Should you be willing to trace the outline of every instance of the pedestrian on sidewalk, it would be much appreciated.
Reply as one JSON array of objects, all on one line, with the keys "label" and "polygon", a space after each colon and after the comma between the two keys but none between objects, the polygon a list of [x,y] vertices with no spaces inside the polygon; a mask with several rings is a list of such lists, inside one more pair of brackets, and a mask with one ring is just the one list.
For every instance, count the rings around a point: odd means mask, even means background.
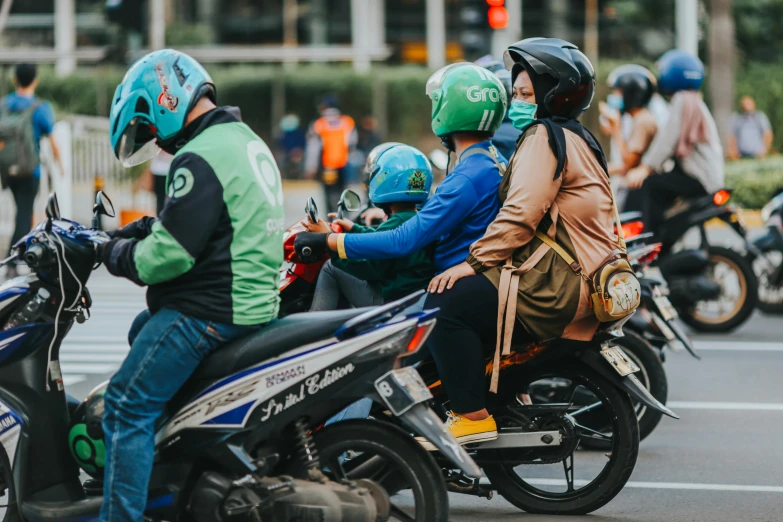
[{"label": "pedestrian on sidewalk", "polygon": [[757,110],[756,103],[753,97],[746,95],[741,98],[740,104],[741,112],[732,114],[731,130],[728,146],[728,155],[730,159],[735,160],[741,158],[763,158],[769,153],[773,139],[772,127],[768,118],[764,112]]},{"label": "pedestrian on sidewalk", "polygon": [[[45,137],[49,138],[55,161],[60,164],[59,150],[51,135],[54,123],[54,113],[50,104],[36,97],[35,92],[38,83],[36,66],[32,64],[18,64],[15,69],[14,82],[16,90],[0,101],[0,179],[3,188],[11,189],[16,207],[15,227],[10,245],[14,244],[31,230],[34,202],[38,192],[40,183],[40,140]],[[16,264],[9,264],[6,275],[9,279],[17,275]]]}]

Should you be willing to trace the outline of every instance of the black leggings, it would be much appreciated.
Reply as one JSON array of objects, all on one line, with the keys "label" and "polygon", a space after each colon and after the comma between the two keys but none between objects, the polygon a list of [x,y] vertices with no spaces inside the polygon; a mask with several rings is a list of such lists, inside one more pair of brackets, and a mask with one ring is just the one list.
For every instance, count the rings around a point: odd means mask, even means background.
[{"label": "black leggings", "polygon": [[[484,276],[480,274],[458,280],[452,289],[440,294],[428,294],[425,305],[426,309],[440,307],[436,325],[428,341],[428,346],[434,358],[453,411],[457,413],[471,413],[485,408],[489,382],[485,375],[485,357],[493,353],[496,343],[498,311],[498,289]],[[518,321],[513,336],[515,345],[533,339]]]},{"label": "black leggings", "polygon": [[703,186],[699,181],[682,171],[679,167],[675,167],[672,171],[660,174],[652,174],[648,176],[640,190],[642,191],[642,211],[644,216],[645,232],[657,233],[660,226],[665,221],[664,214],[672,205],[677,197],[683,196],[690,198],[706,195],[707,193]]},{"label": "black leggings", "polygon": [[40,183],[39,178],[29,177],[10,179],[7,184],[12,193],[16,207],[15,227],[9,248],[9,256],[11,247],[31,230],[33,216],[34,204],[38,191]]}]

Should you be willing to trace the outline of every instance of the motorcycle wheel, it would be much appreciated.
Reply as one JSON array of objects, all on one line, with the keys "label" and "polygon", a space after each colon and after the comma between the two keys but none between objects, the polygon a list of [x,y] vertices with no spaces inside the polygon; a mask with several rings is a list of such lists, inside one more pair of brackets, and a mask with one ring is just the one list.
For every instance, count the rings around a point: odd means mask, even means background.
[{"label": "motorcycle wheel", "polygon": [[391,498],[392,505],[390,521],[414,522],[447,522],[449,512],[448,495],[440,468],[430,454],[405,431],[388,422],[362,419],[337,422],[313,434],[323,472],[333,480],[351,480],[366,479],[375,481],[385,489]]},{"label": "motorcycle wheel", "polygon": [[[679,310],[682,320],[694,329],[704,332],[729,332],[742,324],[749,318],[757,304],[758,298],[758,283],[752,266],[742,255],[730,249],[722,247],[710,246],[708,250],[710,261],[709,269],[712,275],[721,286],[722,294],[718,301],[698,302],[695,307],[685,310]],[[738,289],[736,298],[732,302],[725,297],[726,287],[725,275],[734,274],[737,280]],[[717,314],[710,313],[715,306],[719,309]],[[719,267],[726,267],[720,274],[716,274]]]},{"label": "motorcycle wheel", "polygon": [[[641,368],[635,375],[658,401],[665,405],[668,397],[668,382],[665,370],[658,350],[643,338],[625,327],[624,336],[613,341],[612,344],[621,347],[626,354]],[[640,441],[650,435],[661,421],[663,414],[651,409],[637,401],[633,401],[639,426],[639,435]],[[610,444],[606,441],[592,437],[583,437],[581,442],[583,447],[594,450],[606,450],[611,449]]]},{"label": "motorcycle wheel", "polygon": [[[511,449],[497,450],[495,459],[480,462],[493,487],[510,503],[529,513],[560,515],[582,515],[595,511],[610,502],[622,489],[630,477],[637,459],[639,446],[639,430],[634,409],[629,396],[583,363],[561,361],[550,366],[536,368],[515,380],[516,393],[526,393],[536,381],[556,381],[564,384],[558,392],[546,397],[530,396],[534,406],[542,404],[564,405],[567,412],[564,417],[570,423],[561,425],[568,453],[559,463],[562,453],[551,454],[561,448],[548,448],[536,451],[551,464],[561,464],[566,480],[554,479],[554,468],[538,463],[528,466],[518,464],[521,458],[530,461],[530,451]],[[607,454],[576,451],[576,447],[584,435],[608,439],[612,450]],[[573,396],[579,387],[585,388],[595,395],[602,407],[589,406],[585,408],[573,404]],[[580,475],[590,473],[603,465],[596,477],[590,481],[575,479],[574,454],[580,456]],[[600,432],[584,427],[579,423],[589,417],[592,424],[600,416],[608,427]],[[524,414],[525,406],[514,406],[518,414]],[[501,424],[501,431],[505,420],[496,416]]]},{"label": "motorcycle wheel", "polygon": [[[775,315],[783,314],[783,286],[772,286],[767,283],[767,275],[765,270],[766,264],[762,259],[756,258],[753,263],[754,269],[758,279],[758,299],[757,308],[766,314]],[[766,253],[767,260],[775,266],[779,266],[783,261],[783,252],[779,251],[771,251]]]},{"label": "motorcycle wheel", "polygon": [[18,507],[16,501],[16,493],[13,486],[13,480],[12,473],[6,453],[0,449],[0,477],[2,481],[0,488],[2,495],[0,498],[0,509],[4,514],[1,522],[21,522]]}]

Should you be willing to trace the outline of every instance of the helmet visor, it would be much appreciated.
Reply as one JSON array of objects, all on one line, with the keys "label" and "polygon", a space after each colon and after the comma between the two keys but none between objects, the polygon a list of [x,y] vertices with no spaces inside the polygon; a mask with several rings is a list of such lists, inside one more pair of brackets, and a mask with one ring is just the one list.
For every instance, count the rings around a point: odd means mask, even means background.
[{"label": "helmet visor", "polygon": [[443,67],[431,75],[426,84],[426,95],[431,96],[433,92],[441,89],[444,79],[449,71],[456,68],[465,66],[478,67],[471,63],[467,62],[462,62],[453,64]]},{"label": "helmet visor", "polygon": [[153,158],[159,153],[160,149],[157,145],[155,140],[155,136],[149,124],[138,118],[133,118],[123,132],[117,144],[115,152],[116,156],[124,167],[131,167],[140,164]]}]

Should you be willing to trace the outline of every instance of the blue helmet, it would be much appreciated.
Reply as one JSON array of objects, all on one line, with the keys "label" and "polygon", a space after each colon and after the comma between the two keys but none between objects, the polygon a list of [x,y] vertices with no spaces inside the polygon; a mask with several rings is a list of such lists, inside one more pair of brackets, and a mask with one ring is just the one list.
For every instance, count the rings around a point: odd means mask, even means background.
[{"label": "blue helmet", "polygon": [[173,144],[185,124],[187,114],[199,99],[206,95],[215,101],[215,89],[211,77],[198,62],[186,54],[169,49],[152,52],[139,59],[128,71],[115,92],[110,112],[110,139],[115,155],[126,167],[138,164],[151,158],[159,151],[158,145]]},{"label": "blue helmet", "polygon": [[400,202],[408,202],[422,204],[428,200],[433,177],[430,163],[426,156],[416,148],[399,143],[391,143],[380,144],[372,150],[368,156],[366,170],[369,176],[369,198],[376,205]]},{"label": "blue helmet", "polygon": [[699,58],[685,51],[675,49],[667,52],[660,58],[658,63],[659,75],[659,88],[662,93],[667,94],[673,94],[679,91],[686,90],[699,90],[704,80],[704,68],[703,64]]}]

